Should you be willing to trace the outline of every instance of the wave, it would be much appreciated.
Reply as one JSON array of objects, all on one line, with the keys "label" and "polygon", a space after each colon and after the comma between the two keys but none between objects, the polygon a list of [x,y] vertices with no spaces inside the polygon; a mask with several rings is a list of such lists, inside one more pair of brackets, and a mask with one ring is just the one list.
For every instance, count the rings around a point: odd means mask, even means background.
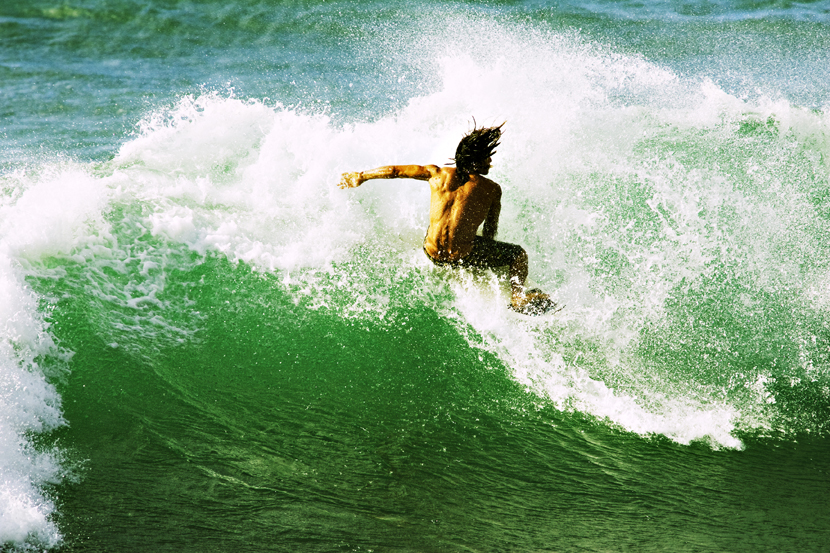
[{"label": "wave", "polygon": [[[56,164],[3,176],[0,265],[3,384],[0,408],[11,424],[3,427],[0,468],[5,486],[0,541],[54,544],[60,537],[50,517],[55,507],[44,490],[68,469],[58,450],[38,451],[31,436],[64,425],[56,385],[69,357],[51,337],[44,313],[49,293],[33,294],[26,281],[64,280],[107,306],[109,343],[152,355],[145,344],[192,339],[201,321],[185,292],[170,292],[170,273],[200,265],[207,255],[221,255],[270,275],[292,297],[314,309],[328,309],[350,318],[382,319],[396,304],[426,306],[452,321],[471,346],[494,353],[534,398],[640,435],[662,435],[683,445],[702,440],[714,447],[741,448],[743,436],[827,431],[820,411],[828,396],[827,331],[830,197],[826,194],[829,114],[765,96],[750,100],[732,96],[705,78],[684,77],[637,56],[622,55],[572,34],[522,32],[490,23],[476,46],[444,45],[427,52],[441,85],[394,113],[371,122],[344,123],[279,104],[215,93],[181,97],[175,105],[149,113],[111,162],[90,165]],[[532,279],[567,307],[558,317],[529,320],[508,312],[503,274],[452,274],[432,267],[419,251],[428,211],[428,190],[422,182],[370,182],[355,191],[337,189],[339,173],[393,163],[445,163],[475,116],[479,124],[508,122],[491,176],[504,186],[501,239],[522,244],[530,254]]]},{"label": "wave", "polygon": [[[779,380],[791,377],[823,383],[825,367],[794,360],[821,356],[828,256],[821,242],[827,227],[825,208],[827,115],[766,97],[751,102],[731,96],[706,79],[686,79],[643,59],[616,54],[571,35],[515,35],[488,28],[490,39],[463,53],[440,57],[441,90],[412,100],[404,110],[371,123],[335,126],[326,116],[302,114],[283,106],[210,95],[183,98],[175,107],[145,119],[140,137],[126,145],[112,163],[112,186],[152,204],[146,227],[199,253],[214,251],[280,276],[283,284],[318,295],[320,305],[363,306],[370,313],[381,313],[391,293],[386,283],[402,263],[425,276],[413,291],[426,290],[417,301],[452,312],[476,338],[473,345],[495,350],[534,393],[642,434],[661,433],[683,443],[704,438],[721,445],[739,447],[735,430],[783,429],[772,406]],[[475,113],[481,123],[509,121],[492,175],[506,189],[501,238],[523,244],[530,251],[532,277],[569,307],[558,320],[532,324],[490,314],[503,297],[446,280],[456,299],[452,306],[434,306],[433,271],[418,253],[427,214],[428,190],[417,182],[375,182],[348,193],[333,187],[342,171],[395,163],[441,162],[450,157],[456,140],[471,124]],[[362,258],[373,267],[356,268]],[[781,373],[782,351],[788,359]]]},{"label": "wave", "polygon": [[[46,548],[59,543],[60,535],[51,517],[56,506],[45,490],[65,477],[69,467],[60,448],[38,446],[35,439],[38,434],[47,433],[65,424],[61,410],[61,399],[55,388],[55,382],[66,376],[70,354],[55,344],[43,315],[39,299],[26,282],[23,267],[27,259],[37,259],[62,240],[65,220],[60,213],[61,190],[59,178],[51,179],[45,175],[29,187],[21,174],[4,178],[4,194],[0,203],[0,362],[0,472],[0,543],[28,541]],[[84,198],[75,204],[89,202]]]}]

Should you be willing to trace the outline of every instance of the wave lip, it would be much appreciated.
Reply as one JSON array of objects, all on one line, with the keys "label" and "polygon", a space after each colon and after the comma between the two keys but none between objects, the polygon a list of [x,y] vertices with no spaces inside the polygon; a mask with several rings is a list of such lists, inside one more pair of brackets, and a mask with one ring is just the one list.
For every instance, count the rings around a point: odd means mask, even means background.
[{"label": "wave lip", "polygon": [[51,517],[55,509],[54,503],[44,492],[44,485],[58,482],[63,472],[59,451],[39,451],[30,440],[30,435],[51,431],[65,424],[60,407],[60,397],[52,384],[48,383],[35,358],[55,347],[43,330],[42,322],[36,317],[35,300],[23,287],[11,271],[8,257],[0,255],[0,543],[19,546],[27,542],[50,548],[60,542],[61,536]]},{"label": "wave lip", "polygon": [[53,382],[65,375],[69,353],[61,350],[50,335],[48,324],[39,308],[39,299],[24,280],[30,271],[36,271],[45,258],[67,254],[86,238],[88,225],[100,214],[102,183],[82,171],[67,167],[53,167],[37,174],[13,173],[3,178],[3,189],[11,192],[0,198],[0,542],[17,548],[52,547],[60,543],[61,535],[52,517],[56,507],[46,487],[60,482],[68,473],[63,451],[57,447],[45,448],[34,443],[37,435],[51,432],[67,424],[62,413],[61,398]]}]

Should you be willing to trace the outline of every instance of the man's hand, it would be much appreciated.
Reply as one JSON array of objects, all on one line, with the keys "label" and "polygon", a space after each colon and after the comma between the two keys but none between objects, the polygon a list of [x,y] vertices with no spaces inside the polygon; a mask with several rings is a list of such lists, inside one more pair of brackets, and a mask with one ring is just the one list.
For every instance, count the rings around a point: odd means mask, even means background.
[{"label": "man's hand", "polygon": [[337,185],[342,189],[348,188],[352,188],[360,186],[367,179],[364,179],[361,172],[350,172],[342,174],[340,183]]}]

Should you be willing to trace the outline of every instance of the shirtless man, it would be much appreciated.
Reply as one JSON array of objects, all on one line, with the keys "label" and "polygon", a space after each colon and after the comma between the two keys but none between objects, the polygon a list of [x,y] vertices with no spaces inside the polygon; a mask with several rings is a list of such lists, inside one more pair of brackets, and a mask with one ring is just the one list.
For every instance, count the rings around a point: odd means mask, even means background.
[{"label": "shirtless man", "polygon": [[[498,184],[484,177],[491,167],[491,157],[499,143],[501,126],[475,129],[461,139],[456,151],[455,168],[432,165],[406,165],[386,166],[367,171],[344,173],[339,184],[340,188],[354,188],[371,179],[407,178],[428,181],[430,188],[430,220],[423,247],[428,258],[437,266],[493,268],[508,266],[512,293],[511,306],[516,311],[534,314],[549,310],[554,304],[547,295],[536,289],[527,291],[524,286],[528,271],[528,257],[522,246],[495,241],[501,204],[501,189]],[[481,236],[477,236],[477,229],[484,222]]]}]

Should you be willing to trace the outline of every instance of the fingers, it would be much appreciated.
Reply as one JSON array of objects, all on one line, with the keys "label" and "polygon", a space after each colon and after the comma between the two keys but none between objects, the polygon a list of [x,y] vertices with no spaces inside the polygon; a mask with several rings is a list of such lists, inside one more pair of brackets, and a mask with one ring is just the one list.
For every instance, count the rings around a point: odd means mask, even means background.
[{"label": "fingers", "polygon": [[348,173],[345,173],[341,175],[341,179],[339,183],[338,182],[338,187],[342,189],[349,188],[350,186],[348,179]]},{"label": "fingers", "polygon": [[359,173],[355,172],[351,172],[347,173],[343,173],[341,177],[341,181],[337,184],[341,189],[350,188],[356,187],[360,185],[359,177]]}]

